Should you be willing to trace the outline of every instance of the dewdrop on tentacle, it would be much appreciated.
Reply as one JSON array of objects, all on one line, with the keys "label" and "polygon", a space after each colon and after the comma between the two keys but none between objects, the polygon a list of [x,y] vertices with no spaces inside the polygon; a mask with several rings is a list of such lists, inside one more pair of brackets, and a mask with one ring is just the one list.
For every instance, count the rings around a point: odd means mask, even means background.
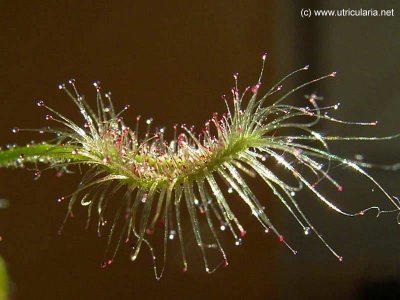
[{"label": "dewdrop on tentacle", "polygon": [[[173,140],[165,141],[165,129],[153,128],[153,119],[149,118],[142,122],[139,114],[133,129],[126,125],[122,115],[130,106],[126,104],[122,110],[115,110],[110,93],[103,94],[99,81],[93,84],[96,90],[96,108],[91,108],[78,91],[73,80],[59,86],[72,100],[78,108],[83,118],[83,126],[79,125],[39,100],[36,106],[50,110],[45,119],[62,126],[58,128],[51,127],[37,130],[55,134],[56,140],[46,145],[42,156],[47,158],[44,162],[55,168],[69,168],[79,164],[87,167],[78,188],[71,195],[59,197],[58,203],[68,202],[68,210],[64,223],[70,217],[77,204],[87,207],[88,213],[87,226],[95,224],[99,236],[107,236],[107,245],[102,268],[108,267],[113,261],[120,246],[127,245],[131,248],[130,260],[135,261],[143,247],[151,251],[156,278],[160,278],[164,271],[167,256],[180,255],[183,270],[188,271],[186,244],[188,232],[183,230],[182,209],[187,211],[195,240],[202,254],[205,271],[212,274],[218,267],[228,265],[227,256],[220,239],[220,235],[232,235],[232,244],[240,246],[247,233],[229,203],[240,199],[246,203],[251,214],[260,224],[265,233],[273,233],[277,241],[287,246],[293,253],[297,253],[275,224],[269,217],[265,201],[260,201],[246,182],[246,178],[259,176],[277,199],[283,205],[298,224],[303,234],[307,236],[314,234],[339,261],[343,258],[326,241],[304,213],[295,198],[300,190],[309,190],[315,198],[337,213],[347,216],[360,216],[370,210],[375,210],[378,215],[385,212],[377,207],[370,207],[361,211],[347,212],[328,199],[319,188],[319,183],[324,179],[340,192],[343,186],[330,175],[330,168],[336,165],[345,166],[364,176],[374,184],[393,205],[393,211],[399,211],[400,205],[361,167],[371,167],[368,163],[343,158],[329,152],[327,142],[335,140],[372,140],[389,139],[395,137],[343,137],[322,135],[312,129],[320,120],[352,125],[373,125],[377,123],[346,122],[327,115],[327,111],[335,112],[340,104],[320,108],[321,98],[314,94],[307,96],[309,106],[303,107],[284,104],[284,100],[297,91],[320,80],[336,76],[335,72],[310,81],[284,92],[283,83],[286,79],[310,67],[306,66],[291,73],[265,92],[261,83],[266,55],[264,55],[261,73],[257,81],[241,93],[238,86],[238,74],[234,75],[235,86],[232,90],[232,101],[225,96],[226,114],[213,114],[198,135],[191,126],[183,125],[173,127]],[[162,256],[157,256],[151,242],[160,230],[163,241]],[[292,177],[292,183],[268,167],[272,163]],[[220,263],[210,263],[209,251],[217,251],[220,256]],[[178,243],[181,249],[178,253],[166,253],[170,243]],[[286,135],[288,127],[297,130],[298,135]],[[25,155],[24,161],[32,161],[38,158]],[[114,196],[118,191],[122,191],[121,200]],[[36,170],[34,174],[40,176],[40,171]]]}]

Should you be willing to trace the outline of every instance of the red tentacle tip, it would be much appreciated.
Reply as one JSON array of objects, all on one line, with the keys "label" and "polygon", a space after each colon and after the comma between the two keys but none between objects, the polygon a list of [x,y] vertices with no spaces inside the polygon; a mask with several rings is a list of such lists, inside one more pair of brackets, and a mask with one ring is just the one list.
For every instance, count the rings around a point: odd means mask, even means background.
[{"label": "red tentacle tip", "polygon": [[258,91],[260,87],[260,83],[257,84],[251,87],[251,92],[254,94],[256,94]]},{"label": "red tentacle tip", "polygon": [[264,53],[262,57],[262,61],[263,59],[265,61],[267,57],[267,53]]}]

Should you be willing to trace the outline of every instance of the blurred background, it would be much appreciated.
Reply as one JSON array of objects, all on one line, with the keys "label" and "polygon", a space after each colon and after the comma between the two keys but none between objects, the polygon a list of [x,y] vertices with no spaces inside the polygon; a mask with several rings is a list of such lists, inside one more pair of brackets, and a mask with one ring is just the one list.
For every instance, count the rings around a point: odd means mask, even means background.
[{"label": "blurred background", "polygon": [[[325,124],[317,125],[323,133],[372,136],[387,135],[399,132],[398,119],[399,103],[400,1],[318,1],[178,1],[167,3],[128,1],[50,1],[0,1],[0,99],[2,116],[0,120],[0,144],[14,143],[22,145],[33,140],[40,141],[42,136],[29,133],[11,134],[11,127],[34,128],[47,125],[43,113],[34,103],[40,98],[59,111],[78,119],[78,113],[66,96],[58,91],[58,84],[75,77],[80,90],[92,102],[95,94],[92,82],[99,79],[104,90],[111,90],[116,107],[132,106],[123,119],[132,126],[137,114],[155,119],[155,124],[170,127],[176,123],[194,124],[198,129],[212,113],[225,111],[221,95],[229,92],[233,84],[232,74],[239,71],[239,83],[242,88],[257,82],[263,52],[268,54],[263,86],[270,86],[292,70],[311,64],[310,71],[299,74],[285,86],[289,89],[303,82],[334,71],[338,72],[337,78],[325,80],[296,93],[287,101],[300,105],[304,103],[303,95],[315,92],[323,96],[326,105],[342,102],[336,117],[356,121],[380,121],[376,127],[360,127]],[[35,182],[32,170],[1,170],[0,175],[0,198],[9,200],[9,208],[0,210],[0,252],[7,266],[11,299],[214,299],[400,299],[400,231],[395,214],[384,215],[377,219],[372,212],[361,218],[348,218],[332,213],[308,192],[299,193],[298,200],[319,230],[345,259],[340,264],[314,236],[306,237],[264,184],[256,180],[250,182],[259,198],[265,203],[276,224],[299,253],[295,256],[271,235],[266,235],[246,210],[240,217],[248,233],[241,247],[235,247],[229,238],[225,243],[230,265],[211,275],[204,273],[199,253],[189,254],[189,271],[182,274],[176,246],[171,248],[166,272],[160,281],[155,281],[148,253],[144,251],[136,263],[130,263],[127,249],[123,249],[111,267],[104,270],[100,268],[106,238],[97,238],[94,228],[84,231],[85,211],[83,207],[75,219],[68,222],[62,236],[56,235],[67,206],[56,202],[57,197],[73,192],[81,177],[77,175],[58,178],[50,170]],[[332,188],[326,188],[326,194],[342,206],[355,211],[375,203],[384,205],[387,201],[368,180],[350,171],[335,170],[332,174],[344,185],[344,191],[339,194]],[[351,158],[362,153],[367,161],[384,164],[400,161],[400,141],[334,143],[331,150]],[[394,17],[328,17],[301,19],[300,12],[302,8],[394,9]],[[395,196],[399,194],[400,173],[372,170],[371,174]]]}]

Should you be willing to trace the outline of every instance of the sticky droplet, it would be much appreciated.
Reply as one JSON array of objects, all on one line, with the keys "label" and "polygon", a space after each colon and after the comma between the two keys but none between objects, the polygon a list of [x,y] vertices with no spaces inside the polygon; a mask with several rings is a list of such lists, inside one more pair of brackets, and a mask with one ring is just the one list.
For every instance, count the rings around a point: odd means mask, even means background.
[{"label": "sticky droplet", "polygon": [[304,234],[306,235],[310,235],[311,231],[310,227],[305,227],[304,230]]},{"label": "sticky droplet", "polygon": [[255,94],[258,92],[260,85],[259,83],[251,87],[251,91],[254,95]]},{"label": "sticky droplet", "polygon": [[101,264],[101,268],[104,269],[108,266],[108,263],[105,261],[104,260]]},{"label": "sticky droplet", "polygon": [[34,175],[36,180],[37,179],[41,176],[41,174],[40,170],[35,170]]},{"label": "sticky droplet", "polygon": [[169,239],[172,240],[175,238],[176,232],[173,230],[171,230],[169,234]]}]

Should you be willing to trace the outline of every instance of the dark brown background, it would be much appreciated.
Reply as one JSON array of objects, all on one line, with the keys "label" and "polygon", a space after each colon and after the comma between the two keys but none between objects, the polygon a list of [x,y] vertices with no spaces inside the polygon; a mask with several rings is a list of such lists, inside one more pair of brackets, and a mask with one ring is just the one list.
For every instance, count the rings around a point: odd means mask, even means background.
[{"label": "dark brown background", "polygon": [[[58,84],[72,77],[76,78],[81,91],[90,98],[95,94],[90,82],[100,79],[105,90],[112,90],[115,104],[122,108],[128,102],[132,108],[124,119],[133,121],[137,114],[155,117],[156,123],[170,127],[175,123],[192,123],[198,126],[215,111],[224,111],[220,95],[229,91],[232,84],[232,73],[239,71],[241,87],[255,82],[259,71],[261,55],[266,51],[270,54],[264,83],[269,85],[294,69],[311,63],[311,71],[298,77],[291,85],[333,71],[338,71],[338,78],[320,83],[295,95],[291,101],[301,101],[303,94],[317,91],[325,96],[327,104],[343,102],[338,115],[343,119],[380,121],[378,128],[358,128],[339,126],[320,127],[321,131],[339,134],[384,135],[399,131],[398,118],[400,27],[400,7],[397,1],[360,1],[354,8],[395,8],[395,18],[322,18],[300,19],[300,9],[311,7],[317,3],[320,8],[348,8],[346,1],[181,1],[167,4],[120,1],[116,5],[106,1],[2,1],[0,5],[0,99],[2,116],[0,120],[0,144],[23,143],[42,137],[30,134],[13,135],[9,130],[14,126],[33,128],[44,125],[43,113],[34,106],[37,99],[44,99],[50,106],[78,118],[72,104],[57,88]],[[68,223],[63,236],[55,234],[66,210],[56,202],[57,197],[74,190],[80,176],[66,176],[57,180],[52,172],[43,175],[39,181],[33,181],[33,173],[22,170],[0,170],[0,197],[10,200],[10,207],[0,212],[1,253],[7,262],[12,284],[12,299],[204,299],[208,298],[329,299],[368,299],[378,293],[382,299],[399,291],[400,228],[392,215],[375,219],[372,214],[363,218],[349,219],[331,213],[309,194],[303,192],[298,199],[313,218],[315,225],[346,259],[341,264],[313,237],[305,238],[266,187],[256,181],[252,183],[259,197],[268,205],[278,225],[300,252],[295,257],[271,236],[265,236],[249,215],[243,214],[242,219],[249,233],[242,247],[227,246],[231,266],[208,276],[202,270],[198,253],[189,256],[192,266],[185,275],[180,270],[176,249],[172,249],[166,273],[160,282],[154,279],[148,254],[142,254],[138,262],[130,263],[125,248],[108,270],[100,269],[105,240],[97,238],[93,230],[83,231],[84,209],[75,220]],[[378,192],[371,193],[372,184],[351,172],[336,171],[335,175],[343,182],[345,190],[337,201],[350,209],[364,207],[374,201],[385,201]],[[335,144],[332,149],[349,156],[363,152],[369,161],[384,163],[399,161],[400,146],[398,142]],[[374,175],[395,195],[400,192],[398,174],[373,171]],[[338,198],[338,194],[333,191],[329,196]]]}]

